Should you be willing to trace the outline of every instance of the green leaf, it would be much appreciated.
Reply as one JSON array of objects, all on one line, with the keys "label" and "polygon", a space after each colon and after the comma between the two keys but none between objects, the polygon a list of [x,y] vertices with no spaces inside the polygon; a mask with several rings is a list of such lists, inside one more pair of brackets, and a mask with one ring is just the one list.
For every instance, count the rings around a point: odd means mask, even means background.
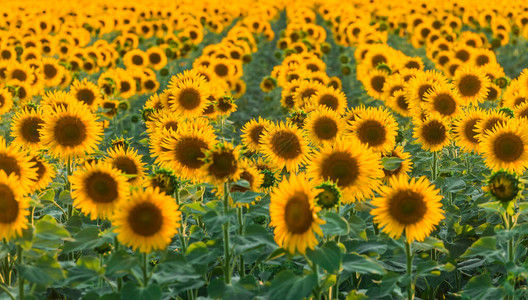
[{"label": "green leaf", "polygon": [[343,258],[343,269],[350,272],[357,272],[363,274],[376,274],[381,275],[386,273],[386,271],[379,263],[372,259],[364,255],[361,255],[357,253],[353,252],[354,253],[346,254]]},{"label": "green leaf", "polygon": [[447,253],[448,252],[444,245],[443,241],[433,237],[427,237],[421,242],[415,242],[413,243],[413,247],[417,250],[425,251],[433,249],[435,249],[443,253]]},{"label": "green leaf", "polygon": [[498,252],[497,251],[496,244],[497,244],[496,237],[483,237],[473,243],[471,247],[466,250],[464,254],[463,253],[461,257],[481,256],[489,256],[494,254]]},{"label": "green leaf", "polygon": [[251,203],[255,201],[256,197],[260,195],[260,193],[258,193],[251,191],[247,191],[245,192],[237,192],[231,193],[231,195],[233,199],[234,202],[238,203],[242,203],[246,204],[247,203]]},{"label": "green leaf", "polygon": [[507,211],[506,210],[500,201],[493,201],[495,202],[490,202],[479,204],[478,206],[486,210],[500,214],[503,214]]},{"label": "green leaf", "polygon": [[71,196],[69,191],[67,190],[62,190],[59,196],[59,201],[63,204],[67,205],[69,204],[73,204],[73,200]]},{"label": "green leaf", "polygon": [[503,298],[503,293],[500,289],[493,286],[489,273],[484,274],[472,277],[469,281],[465,286],[462,293],[465,296],[472,299],[486,300],[487,299],[494,300]]},{"label": "green leaf", "polygon": [[125,250],[121,249],[111,254],[106,264],[106,276],[113,276],[125,274],[127,273],[134,267],[139,263],[136,257],[132,256]]},{"label": "green leaf", "polygon": [[57,250],[62,244],[64,240],[69,240],[70,236],[69,232],[65,229],[63,224],[58,224],[56,220],[52,216],[46,215],[41,219],[36,222],[35,226],[35,230],[33,244],[33,248],[38,249],[53,251]]},{"label": "green leaf", "polygon": [[106,243],[110,243],[113,241],[107,237],[99,237],[99,230],[97,226],[92,226],[83,229],[76,234],[71,242],[66,242],[63,248],[63,253],[67,253],[75,251],[84,250],[90,250],[94,248],[98,247]]},{"label": "green leaf", "polygon": [[268,299],[295,300],[300,300],[304,298],[309,296],[312,290],[317,284],[317,276],[314,274],[310,274],[306,276],[302,277],[295,275],[292,271],[288,270],[283,270],[272,280],[268,294]]},{"label": "green leaf", "polygon": [[350,227],[347,221],[334,212],[329,211],[324,214],[323,219],[327,222],[321,226],[322,230],[325,235],[348,235],[350,231]]},{"label": "green leaf", "polygon": [[121,291],[121,299],[126,300],[154,300],[161,299],[162,295],[162,291],[160,286],[156,284],[151,283],[146,287],[138,287],[134,282],[130,281],[125,284],[125,285]]},{"label": "green leaf", "polygon": [[445,181],[443,188],[447,192],[457,192],[463,190],[466,186],[466,185],[465,181],[457,177],[447,177],[446,176]]},{"label": "green leaf", "polygon": [[337,244],[333,241],[331,242],[325,243],[322,247],[307,251],[307,256],[315,263],[330,273],[334,273],[338,271],[340,267],[342,256],[341,250]]},{"label": "green leaf", "polygon": [[48,286],[55,282],[59,281],[65,278],[64,273],[60,265],[56,259],[52,257],[48,256],[42,256],[30,265],[25,264],[17,266],[17,269],[20,273],[22,277],[30,282],[46,286]]},{"label": "green leaf", "polygon": [[367,241],[366,229],[366,225],[364,220],[360,217],[355,215],[350,215],[348,223],[350,227],[350,230],[353,235],[353,236],[361,238],[363,240]]},{"label": "green leaf", "polygon": [[392,171],[398,169],[403,161],[403,159],[396,157],[383,157],[381,160],[381,161],[383,168],[389,171]]},{"label": "green leaf", "polygon": [[369,299],[369,297],[363,293],[360,292],[356,290],[353,290],[349,292],[346,298],[346,300],[364,300]]}]

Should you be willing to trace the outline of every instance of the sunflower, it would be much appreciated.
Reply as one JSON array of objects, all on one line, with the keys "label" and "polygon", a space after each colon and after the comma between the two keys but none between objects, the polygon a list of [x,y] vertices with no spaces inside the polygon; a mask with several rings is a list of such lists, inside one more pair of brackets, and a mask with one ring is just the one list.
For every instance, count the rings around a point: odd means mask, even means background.
[{"label": "sunflower", "polygon": [[502,169],[520,174],[528,167],[528,133],[525,129],[527,125],[526,121],[522,120],[511,119],[506,122],[498,124],[486,135],[481,139],[479,147],[486,166],[494,171],[498,171]]},{"label": "sunflower", "polygon": [[138,49],[134,49],[132,50],[127,52],[123,57],[123,62],[126,67],[131,69],[136,68],[142,68],[146,66],[149,62],[148,58],[145,53],[142,50]]},{"label": "sunflower", "polygon": [[311,143],[318,146],[333,141],[342,134],[345,126],[345,121],[334,111],[323,107],[310,113],[304,122],[304,129],[306,130],[307,136]]},{"label": "sunflower", "polygon": [[145,163],[142,162],[142,156],[137,153],[137,150],[130,148],[125,148],[121,146],[110,148],[106,151],[108,156],[104,161],[111,164],[113,168],[117,169],[128,177],[128,181],[130,185],[137,186],[141,185],[146,174]]},{"label": "sunflower", "polygon": [[284,123],[282,122],[277,125],[273,125],[265,129],[261,138],[260,151],[268,159],[281,169],[285,167],[289,172],[296,172],[301,164],[305,162],[307,158],[309,149],[307,140],[303,137],[303,133],[292,122]]},{"label": "sunflower", "polygon": [[313,249],[318,243],[315,233],[323,237],[322,231],[319,225],[326,223],[319,218],[317,214],[321,208],[315,206],[314,199],[317,194],[316,189],[312,182],[307,180],[303,172],[297,175],[292,174],[288,180],[284,180],[271,192],[270,215],[271,219],[270,226],[274,227],[274,238],[278,245],[286,249],[293,254],[297,251],[303,255],[307,248]]},{"label": "sunflower", "polygon": [[482,119],[477,122],[475,129],[477,136],[476,136],[479,141],[483,139],[485,135],[489,134],[496,126],[502,123],[506,123],[510,118],[505,112],[497,110],[489,110],[482,115]]},{"label": "sunflower", "polygon": [[221,187],[223,183],[230,181],[236,181],[240,178],[241,170],[239,166],[240,154],[240,146],[235,147],[230,143],[225,142],[223,143],[219,143],[207,151],[205,152],[205,156],[203,159],[204,164],[201,167],[203,173],[206,177],[208,182],[217,186]]},{"label": "sunflower", "polygon": [[451,118],[455,117],[460,113],[461,101],[460,95],[449,85],[439,84],[441,85],[435,85],[429,92],[425,94],[425,103],[424,103],[426,111],[431,112],[436,112],[445,117]]},{"label": "sunflower", "polygon": [[201,116],[204,110],[210,101],[208,99],[210,94],[208,84],[202,80],[185,80],[185,81],[178,83],[175,88],[170,89],[169,100],[171,110],[181,113],[185,118],[191,118]]},{"label": "sunflower", "polygon": [[160,131],[165,130],[176,132],[178,128],[178,124],[180,124],[184,120],[178,112],[174,112],[166,109],[162,109],[155,112],[150,120],[146,122],[147,128],[147,133],[152,134]]},{"label": "sunflower", "polygon": [[256,152],[260,151],[260,143],[265,129],[271,126],[273,124],[269,120],[263,119],[259,115],[258,120],[254,119],[250,120],[249,122],[245,123],[241,131],[243,133],[241,136],[243,144],[250,150]]},{"label": "sunflower", "polygon": [[86,105],[77,104],[69,104],[67,108],[57,107],[57,112],[46,115],[43,127],[39,130],[41,138],[42,146],[48,149],[53,156],[67,159],[84,156],[86,152],[91,153],[97,149],[97,145],[102,138],[103,131],[101,125],[91,111],[88,110]]},{"label": "sunflower", "polygon": [[7,68],[5,72],[6,78],[7,81],[16,80],[21,81],[19,82],[31,83],[34,79],[35,76],[34,71],[27,63],[22,64],[17,62],[15,63],[11,63]]},{"label": "sunflower", "polygon": [[404,117],[408,117],[411,116],[411,109],[408,102],[405,91],[396,91],[391,97],[387,98],[385,102],[386,106],[390,108],[399,114]]},{"label": "sunflower", "polygon": [[7,88],[0,88],[0,117],[4,114],[10,111],[13,106],[12,94],[9,92]]},{"label": "sunflower", "polygon": [[259,192],[259,190],[264,181],[264,176],[253,162],[246,159],[241,159],[239,162],[240,175],[240,179],[248,182],[248,186],[243,186],[239,184],[235,183],[231,184],[230,188],[230,192],[243,192],[250,191]]},{"label": "sunflower", "polygon": [[340,138],[335,141],[333,145],[329,144],[324,145],[319,152],[315,153],[313,157],[308,164],[306,172],[309,177],[314,179],[317,184],[329,181],[336,183],[343,193],[343,203],[350,203],[356,201],[361,201],[366,198],[372,197],[379,186],[383,177],[383,173],[379,154],[375,153],[370,149],[359,141],[355,139],[346,139]]},{"label": "sunflower", "polygon": [[300,109],[304,108],[307,105],[311,104],[310,100],[312,96],[316,94],[320,90],[326,87],[320,83],[316,81],[310,80],[302,80],[292,94],[293,98],[293,102],[295,103],[295,108]]},{"label": "sunflower", "polygon": [[370,107],[358,113],[358,114],[353,122],[350,122],[348,128],[354,137],[374,151],[384,153],[391,151],[395,147],[398,125],[390,112],[383,108],[376,108]]},{"label": "sunflower", "polygon": [[115,211],[119,207],[128,200],[130,186],[129,188],[126,177],[122,176],[121,172],[108,163],[98,163],[92,162],[84,164],[84,167],[74,172],[70,179],[72,187],[72,197],[74,200],[74,206],[80,209],[85,215],[89,215],[92,220],[99,218],[104,219],[108,219]]},{"label": "sunflower", "polygon": [[462,102],[465,106],[470,104],[475,105],[485,100],[487,96],[490,84],[491,83],[488,77],[480,70],[476,68],[465,67],[457,71],[453,79],[453,83],[455,87],[458,91],[462,98]]},{"label": "sunflower", "polygon": [[434,229],[444,217],[441,203],[442,197],[439,192],[424,176],[418,179],[413,178],[409,181],[405,175],[398,177],[394,177],[389,180],[390,187],[386,186],[382,187],[380,193],[381,197],[373,199],[371,203],[375,208],[370,212],[374,217],[374,222],[378,224],[382,227],[382,231],[388,234],[391,238],[398,239],[405,230],[405,237],[408,243],[415,241],[423,241]]},{"label": "sunflower", "polygon": [[476,127],[477,123],[482,120],[485,114],[480,108],[476,107],[471,107],[462,112],[461,115],[453,122],[453,126],[454,138],[455,142],[461,149],[461,150],[469,153],[472,152],[478,152],[479,142],[478,137],[477,139],[478,133]]},{"label": "sunflower", "polygon": [[77,101],[86,104],[92,111],[96,111],[102,101],[102,96],[100,92],[100,88],[95,84],[90,82],[85,78],[83,81],[75,80],[72,84],[70,88],[70,93]]},{"label": "sunflower", "polygon": [[58,86],[61,82],[62,77],[63,79],[64,72],[66,72],[65,68],[59,64],[59,61],[53,58],[50,57],[42,59],[42,72],[44,75],[44,81],[46,86],[51,87]]},{"label": "sunflower", "polygon": [[37,168],[35,167],[35,163],[31,162],[25,151],[22,151],[19,146],[13,143],[8,146],[5,140],[0,136],[0,171],[5,172],[9,177],[13,173],[17,178],[18,186],[24,191],[33,185],[33,181],[37,179]]},{"label": "sunflower", "polygon": [[60,108],[67,109],[70,105],[74,105],[76,102],[80,105],[84,105],[83,103],[76,101],[76,100],[71,93],[63,91],[55,90],[56,91],[46,93],[42,98],[41,102],[41,106],[44,112],[51,112],[56,113]]},{"label": "sunflower", "polygon": [[383,167],[384,176],[383,180],[386,184],[390,178],[402,176],[408,176],[408,173],[411,172],[413,164],[411,160],[411,156],[408,152],[404,152],[404,148],[401,146],[396,146],[396,148],[391,152],[382,156],[384,158],[396,158],[401,160],[401,161],[396,168],[386,169],[388,168]]},{"label": "sunflower", "polygon": [[411,107],[417,107],[421,105],[425,100],[425,95],[432,90],[436,83],[433,79],[427,77],[424,72],[417,72],[415,77],[411,78],[405,88],[406,96],[407,101]]},{"label": "sunflower", "polygon": [[528,119],[528,102],[527,102],[513,108],[514,114],[515,115],[517,119]]},{"label": "sunflower", "polygon": [[386,81],[389,76],[389,74],[384,70],[379,69],[375,69],[368,72],[365,77],[362,81],[366,90],[367,94],[375,99],[379,99],[379,100],[383,99],[383,95],[384,87]]},{"label": "sunflower", "polygon": [[142,189],[133,192],[129,201],[123,203],[119,210],[117,210],[111,219],[115,231],[120,242],[144,253],[148,253],[155,250],[163,250],[169,245],[173,236],[177,233],[180,226],[181,213],[178,206],[172,197],[160,192],[158,188],[150,188]]},{"label": "sunflower", "polygon": [[13,143],[32,150],[40,150],[41,146],[40,142],[41,140],[39,133],[39,131],[43,126],[44,123],[42,111],[39,109],[33,109],[23,108],[22,110],[16,113],[12,120],[11,127],[11,135],[14,139]]},{"label": "sunflower", "polygon": [[332,87],[323,87],[319,89],[310,97],[309,102],[314,105],[325,107],[336,112],[337,114],[342,115],[345,111],[348,105],[346,95],[341,91]]},{"label": "sunflower", "polygon": [[40,155],[36,154],[31,154],[30,163],[34,163],[37,170],[37,178],[33,180],[32,179],[33,183],[30,188],[33,192],[36,191],[43,190],[52,182],[54,177],[56,173],[53,165],[51,164]]},{"label": "sunflower", "polygon": [[146,52],[146,56],[148,59],[148,63],[153,69],[157,70],[161,70],[167,63],[167,58],[164,51],[161,48],[157,47],[151,47],[153,48],[149,48]]},{"label": "sunflower", "polygon": [[418,143],[420,143],[423,149],[429,151],[433,152],[438,151],[450,143],[449,123],[448,120],[437,113],[433,113],[428,115],[425,120],[421,121],[416,121],[415,128],[413,133],[413,137],[416,138]]},{"label": "sunflower", "polygon": [[492,173],[486,180],[482,189],[489,197],[498,202],[507,210],[509,214],[514,214],[514,208],[516,201],[522,199],[522,193],[524,189],[524,181],[515,173],[512,174],[501,169],[500,171]]},{"label": "sunflower", "polygon": [[7,241],[14,237],[22,234],[22,230],[28,228],[27,221],[29,202],[29,198],[25,197],[26,191],[22,188],[20,186],[19,178],[14,174],[7,175],[3,170],[0,170],[0,239]]}]

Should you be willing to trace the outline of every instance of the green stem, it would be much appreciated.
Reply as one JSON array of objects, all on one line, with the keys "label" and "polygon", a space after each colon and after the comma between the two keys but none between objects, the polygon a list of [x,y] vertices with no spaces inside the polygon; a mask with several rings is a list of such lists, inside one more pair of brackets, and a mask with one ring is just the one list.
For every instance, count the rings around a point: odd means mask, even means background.
[{"label": "green stem", "polygon": [[438,175],[438,167],[437,169],[438,161],[438,154],[435,150],[435,152],[433,152],[432,167],[431,171],[432,175],[432,177],[431,177],[433,181],[437,179]]},{"label": "green stem", "polygon": [[[239,235],[242,236],[243,234],[243,227],[244,225],[242,216],[243,212],[243,207],[238,207],[237,210],[237,214],[239,226]],[[239,269],[239,273],[241,278],[244,278],[245,276],[246,271],[245,268],[245,264],[243,255],[241,253],[239,260],[240,260]]]},{"label": "green stem", "polygon": [[411,247],[410,243],[406,241],[405,243],[406,249],[407,270],[407,272],[409,279],[409,284],[407,290],[407,296],[408,300],[412,300],[414,296],[414,287],[412,275],[412,266],[413,256],[411,252]]},{"label": "green stem", "polygon": [[[24,279],[22,278],[20,270],[18,270],[18,279],[19,295],[19,299],[24,299]],[[21,246],[17,246],[17,253],[18,265],[21,267],[24,261],[23,258],[23,251]]]},{"label": "green stem", "polygon": [[314,274],[315,274],[317,279],[317,283],[316,287],[314,287],[313,291],[314,295],[314,299],[318,300],[321,299],[321,288],[319,284],[319,275],[317,265],[310,260],[306,255],[307,254],[303,254],[304,257],[311,269],[313,273]]},{"label": "green stem", "polygon": [[[67,170],[68,178],[67,176],[68,182],[68,187],[70,194],[70,198],[71,196],[72,190],[72,186],[70,180],[70,178],[73,173],[73,166],[72,159],[70,156],[68,159],[67,166]],[[72,217],[73,213],[73,206],[70,204],[68,204],[67,207],[67,219],[65,220],[69,220]]]},{"label": "green stem", "polygon": [[148,257],[147,253],[142,253],[143,272],[143,286],[146,287],[148,286],[148,280],[149,282],[148,273],[148,261],[147,257]]},{"label": "green stem", "polygon": [[[120,244],[117,238],[117,234],[114,238],[114,244],[116,253],[119,250],[120,246]],[[122,278],[120,277],[118,277],[116,281],[117,281],[117,291],[119,292],[121,291],[122,283]]]},{"label": "green stem", "polygon": [[[178,231],[178,235],[180,240],[182,253],[185,253],[187,248],[186,241],[184,235],[185,228],[185,224],[183,215],[181,215],[180,220],[180,230]],[[174,193],[174,197],[179,208],[181,209],[180,204],[180,183],[177,183],[176,186]]]},{"label": "green stem", "polygon": [[[223,225],[224,252],[224,275],[226,284],[231,284],[231,260],[230,253],[229,228],[230,222],[228,219]],[[227,216],[229,211],[229,186],[227,182],[224,185],[224,197],[223,201],[224,207],[224,216],[228,217]]]},{"label": "green stem", "polygon": [[0,290],[4,291],[10,298],[12,300],[16,300],[15,296],[8,290],[6,286],[3,285],[5,284],[0,284]]}]

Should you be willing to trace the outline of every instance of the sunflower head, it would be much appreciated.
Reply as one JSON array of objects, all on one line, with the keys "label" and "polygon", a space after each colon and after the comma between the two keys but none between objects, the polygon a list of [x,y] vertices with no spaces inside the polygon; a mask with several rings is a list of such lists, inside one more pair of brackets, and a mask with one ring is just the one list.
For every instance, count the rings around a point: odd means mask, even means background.
[{"label": "sunflower head", "polygon": [[524,185],[519,176],[514,173],[510,173],[506,171],[500,170],[502,171],[495,172],[486,180],[486,184],[483,188],[488,194],[491,198],[497,201],[504,203],[508,203],[514,200],[522,197],[522,193]]},{"label": "sunflower head", "polygon": [[156,188],[168,195],[173,195],[179,183],[178,179],[174,175],[171,170],[163,169],[155,169],[149,177],[147,185],[153,188]]},{"label": "sunflower head", "polygon": [[240,146],[235,147],[231,144],[226,142],[227,143],[220,143],[205,153],[204,162],[202,169],[209,179],[211,183],[221,184],[227,181],[235,181],[239,179],[242,171],[239,164],[240,156]]},{"label": "sunflower head", "polygon": [[303,164],[307,158],[309,149],[307,140],[303,136],[302,132],[291,123],[289,121],[287,124],[281,123],[265,129],[262,139],[261,148],[261,152],[281,170],[284,166],[290,171],[296,172],[302,162]]},{"label": "sunflower head", "polygon": [[0,170],[0,238],[8,241],[12,238],[22,233],[22,229],[27,228],[27,217],[29,213],[28,209],[29,205],[29,198],[24,197],[24,190],[20,188],[18,178],[15,174],[10,174],[9,176],[2,170]]},{"label": "sunflower head", "polygon": [[423,149],[429,151],[433,152],[438,151],[450,143],[450,125],[447,119],[439,114],[435,113],[428,116],[425,120],[416,122],[415,129],[413,135],[422,146]]},{"label": "sunflower head", "polygon": [[315,199],[317,202],[317,204],[326,209],[330,209],[339,205],[341,197],[341,192],[337,185],[331,182],[324,182],[316,187],[320,190]]}]

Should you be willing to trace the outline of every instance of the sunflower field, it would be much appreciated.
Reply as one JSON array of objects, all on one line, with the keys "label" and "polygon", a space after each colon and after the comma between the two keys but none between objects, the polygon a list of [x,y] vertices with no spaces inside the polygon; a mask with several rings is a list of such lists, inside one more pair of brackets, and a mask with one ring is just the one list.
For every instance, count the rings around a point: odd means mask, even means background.
[{"label": "sunflower field", "polygon": [[73,0],[0,0],[0,300],[64,299],[101,300],[213,299],[346,300],[381,299],[528,299],[528,191],[528,10],[526,0],[399,0]]}]

